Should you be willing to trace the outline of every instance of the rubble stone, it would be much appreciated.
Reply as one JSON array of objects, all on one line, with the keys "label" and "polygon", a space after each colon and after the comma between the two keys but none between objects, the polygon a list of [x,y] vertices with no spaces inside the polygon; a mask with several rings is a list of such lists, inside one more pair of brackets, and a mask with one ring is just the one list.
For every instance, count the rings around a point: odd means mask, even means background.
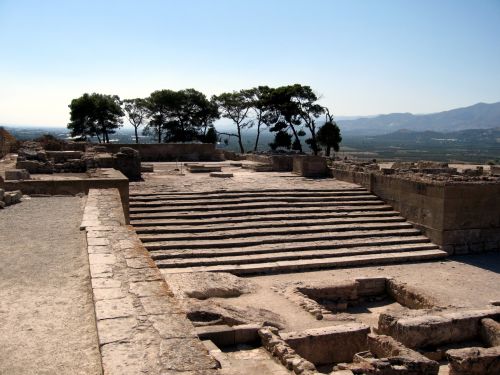
[{"label": "rubble stone", "polygon": [[496,346],[489,348],[482,348],[476,347],[460,349],[448,350],[446,354],[449,361],[450,375],[496,375],[500,374],[500,346]]},{"label": "rubble stone", "polygon": [[8,180],[26,180],[30,179],[30,175],[28,171],[25,169],[13,169],[9,170],[5,170],[5,179]]}]

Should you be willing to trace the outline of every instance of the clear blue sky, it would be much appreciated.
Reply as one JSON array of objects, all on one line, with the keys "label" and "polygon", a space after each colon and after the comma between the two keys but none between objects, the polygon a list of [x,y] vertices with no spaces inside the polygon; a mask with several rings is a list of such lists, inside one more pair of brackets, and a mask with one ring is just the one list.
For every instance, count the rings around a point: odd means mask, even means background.
[{"label": "clear blue sky", "polygon": [[294,83],[310,84],[337,116],[403,112],[427,113],[483,102],[500,102],[500,0],[415,0],[409,1],[357,0],[342,1],[328,0],[161,0],[157,1],[95,0],[0,0],[0,123],[62,125],[68,122],[68,105],[71,99],[87,92],[117,94],[124,98],[145,96],[157,89],[195,88],[209,95],[264,84],[275,86]]}]

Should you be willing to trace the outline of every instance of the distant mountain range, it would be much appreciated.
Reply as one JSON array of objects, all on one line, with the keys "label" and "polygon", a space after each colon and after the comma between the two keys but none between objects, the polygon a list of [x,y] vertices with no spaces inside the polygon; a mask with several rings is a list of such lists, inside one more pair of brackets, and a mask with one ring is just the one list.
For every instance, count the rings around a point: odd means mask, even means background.
[{"label": "distant mountain range", "polygon": [[437,132],[453,132],[470,129],[487,129],[500,127],[500,102],[491,104],[480,103],[467,107],[441,112],[429,114],[417,115],[409,113],[395,113],[355,119],[339,119],[337,122],[341,130],[342,135],[351,136],[372,136],[392,133],[401,130],[408,130],[416,132],[432,131]]},{"label": "distant mountain range", "polygon": [[411,141],[416,143],[431,142],[438,142],[443,143],[456,142],[461,143],[466,142],[482,144],[500,144],[500,127],[495,128],[485,129],[471,129],[449,132],[421,131],[414,131],[403,129],[392,133],[370,137],[367,139],[381,140],[385,142],[406,142]]}]

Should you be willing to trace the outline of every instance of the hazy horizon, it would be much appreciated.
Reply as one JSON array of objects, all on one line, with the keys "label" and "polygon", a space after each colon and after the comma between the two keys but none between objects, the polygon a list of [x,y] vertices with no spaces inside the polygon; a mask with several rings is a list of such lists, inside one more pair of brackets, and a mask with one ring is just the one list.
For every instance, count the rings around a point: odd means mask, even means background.
[{"label": "hazy horizon", "polygon": [[297,83],[311,86],[321,97],[320,104],[327,106],[336,117],[363,116],[397,112],[432,113],[482,102],[490,103],[500,100],[500,49],[496,47],[500,33],[500,2],[495,0],[476,2],[450,0],[409,2],[393,1],[339,1],[258,0],[233,2],[228,0],[146,1],[140,3],[130,0],[115,1],[77,0],[71,2],[55,0],[49,2],[0,0],[0,9],[0,123],[63,126],[69,121],[69,101],[87,92],[118,94],[121,98],[146,97],[154,90],[194,88],[209,95],[262,85],[276,86]]}]

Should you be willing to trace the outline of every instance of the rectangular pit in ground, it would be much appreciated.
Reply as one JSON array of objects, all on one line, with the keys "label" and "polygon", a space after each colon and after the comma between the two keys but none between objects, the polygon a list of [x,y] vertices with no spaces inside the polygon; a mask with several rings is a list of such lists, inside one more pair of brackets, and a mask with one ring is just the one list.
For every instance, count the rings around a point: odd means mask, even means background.
[{"label": "rectangular pit in ground", "polygon": [[375,327],[378,321],[378,316],[389,308],[398,310],[409,309],[421,309],[434,307],[436,302],[420,291],[396,280],[383,277],[358,278],[353,281],[329,284],[325,283],[296,287],[289,295],[305,309],[319,319],[335,320],[335,314],[340,313],[353,314],[357,320]]}]

